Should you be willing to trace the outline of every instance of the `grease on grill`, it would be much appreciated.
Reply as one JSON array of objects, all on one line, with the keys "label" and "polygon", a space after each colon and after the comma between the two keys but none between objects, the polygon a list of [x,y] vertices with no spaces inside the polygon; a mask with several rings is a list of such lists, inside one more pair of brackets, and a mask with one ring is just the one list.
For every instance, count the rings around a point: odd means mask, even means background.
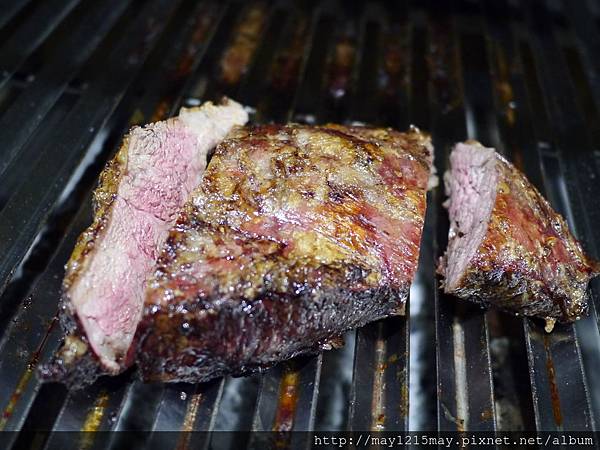
[{"label": "grease on grill", "polygon": [[394,102],[400,92],[408,90],[409,74],[408,48],[405,31],[405,27],[395,27],[384,34],[383,56],[383,64],[381,76],[384,96],[388,102]]},{"label": "grease on grill", "polygon": [[385,390],[385,372],[388,365],[385,359],[386,347],[386,343],[382,335],[382,322],[377,324],[378,335],[375,345],[375,371],[373,379],[371,413],[372,420],[371,427],[371,431],[379,431],[384,430],[386,418],[385,413],[385,400],[384,396]]},{"label": "grease on grill", "polygon": [[38,364],[41,352],[47,342],[49,334],[53,328],[58,322],[58,316],[54,316],[39,346],[33,354],[27,366],[25,371],[21,376],[17,385],[11,396],[9,401],[0,418],[0,431],[4,430],[7,424],[8,420],[12,415],[19,400],[22,394],[25,390]]},{"label": "grease on grill", "polygon": [[503,49],[496,45],[495,49],[497,73],[496,72],[495,86],[501,110],[504,115],[509,126],[513,126],[515,122],[515,108],[514,97],[510,79],[509,69]]},{"label": "grease on grill", "polygon": [[80,433],[81,437],[79,447],[79,449],[84,450],[91,448],[94,442],[95,435],[94,433],[99,430],[108,402],[109,396],[106,391],[102,391],[96,400],[93,406],[86,416]]},{"label": "grease on grill", "polygon": [[305,45],[305,38],[308,28],[308,22],[307,17],[302,15],[295,18],[291,41],[288,46],[280,51],[275,57],[270,72],[270,87],[278,91],[282,91],[291,89],[298,75],[303,53],[303,49]]},{"label": "grease on grill", "polygon": [[217,10],[214,4],[208,4],[203,6],[195,17],[194,21],[193,30],[189,40],[186,44],[176,66],[169,76],[167,86],[168,91],[160,101],[151,117],[150,122],[160,121],[164,119],[168,116],[177,93],[185,79],[190,75],[197,57],[198,53],[206,43],[209,36],[209,32],[217,18]]},{"label": "grease on grill", "polygon": [[449,20],[444,20],[440,19],[431,23],[429,28],[431,38],[426,60],[429,66],[430,82],[435,86],[434,93],[434,100],[441,109],[443,113],[447,113],[462,104],[463,93],[460,88],[462,85],[459,74],[459,66],[457,62],[457,53],[450,38],[452,25]]},{"label": "grease on grill", "polygon": [[219,64],[221,81],[228,85],[232,85],[238,83],[240,79],[246,72],[259,44],[260,38],[265,25],[267,13],[265,4],[261,2],[249,7],[238,24],[232,32],[233,39],[223,54]]},{"label": "grease on grill", "polygon": [[543,338],[546,352],[546,367],[549,381],[553,415],[555,422],[558,426],[562,426],[563,421],[562,416],[560,400],[556,378],[556,373],[550,349],[550,341],[548,336],[546,333]]},{"label": "grease on grill", "polygon": [[294,419],[298,397],[299,379],[299,375],[298,371],[292,369],[288,369],[281,380],[278,405],[272,430],[278,432],[291,431],[293,428]]},{"label": "grease on grill", "polygon": [[347,29],[337,37],[334,45],[334,49],[326,70],[326,82],[329,93],[333,98],[338,99],[345,96],[347,94],[351,80],[352,70],[354,64],[356,51],[356,44],[351,32]]},{"label": "grease on grill", "polygon": [[37,365],[37,360],[32,360],[33,362],[29,364],[26,370],[20,378],[16,388],[11,396],[8,404],[4,410],[1,418],[0,419],[0,431],[3,431],[9,419],[12,415],[14,411],[16,405],[21,395],[25,389],[29,382],[31,378],[33,373],[33,369],[31,366]]},{"label": "grease on grill", "polygon": [[193,431],[194,427],[193,426],[196,420],[197,413],[198,411],[198,407],[202,398],[201,393],[196,393],[192,395],[192,396],[188,404],[185,417],[184,422],[181,428],[181,431]]},{"label": "grease on grill", "polygon": [[176,446],[176,450],[187,450],[190,446],[192,434],[190,432],[194,431],[194,426],[202,399],[202,393],[197,392],[192,395],[187,407],[185,417],[180,430],[181,434]]}]

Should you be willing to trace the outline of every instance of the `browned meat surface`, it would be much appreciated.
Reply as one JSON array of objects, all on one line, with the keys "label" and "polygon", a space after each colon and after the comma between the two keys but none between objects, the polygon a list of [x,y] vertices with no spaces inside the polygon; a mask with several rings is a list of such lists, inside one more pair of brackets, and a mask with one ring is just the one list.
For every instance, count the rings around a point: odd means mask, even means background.
[{"label": "browned meat surface", "polygon": [[238,129],[217,148],[200,187],[194,192],[169,235],[147,293],[144,314],[137,333],[139,339],[138,364],[145,380],[200,382],[227,373],[238,374],[263,368],[296,355],[324,348],[345,331],[374,320],[402,313],[418,261],[432,151],[429,139],[418,132],[400,133],[392,130],[332,125],[321,127],[290,125]]},{"label": "browned meat surface", "polygon": [[62,348],[51,365],[42,369],[43,376],[77,385],[93,381],[97,373],[103,372],[115,374],[130,366],[133,361],[132,341],[142,312],[145,285],[170,228],[189,194],[199,183],[205,168],[207,152],[212,148],[236,125],[243,125],[248,118],[240,104],[227,100],[221,105],[205,104],[199,108],[183,109],[178,117],[131,130],[124,140],[122,147],[100,176],[100,184],[94,194],[95,216],[92,225],[82,233],[67,265],[64,286],[63,308],[68,335]]},{"label": "browned meat surface", "polygon": [[569,230],[563,218],[555,212],[524,175],[492,149],[485,148],[478,143],[457,144],[450,157],[451,171],[446,179],[449,196],[449,214],[451,223],[448,248],[439,270],[445,276],[444,287],[445,292],[486,305],[490,304],[514,313],[545,318],[551,325],[554,321],[569,322],[578,319],[587,312],[587,286],[590,278],[598,274],[600,266],[585,255],[581,247]]}]

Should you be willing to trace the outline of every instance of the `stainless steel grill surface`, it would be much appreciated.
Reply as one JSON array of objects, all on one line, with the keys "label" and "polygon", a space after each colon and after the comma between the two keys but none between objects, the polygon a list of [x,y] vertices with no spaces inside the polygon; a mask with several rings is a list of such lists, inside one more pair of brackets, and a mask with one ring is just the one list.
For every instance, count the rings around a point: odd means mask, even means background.
[{"label": "stainless steel grill surface", "polygon": [[[600,417],[600,336],[598,330],[599,283],[593,281],[590,316],[572,325],[557,325],[553,333],[545,334],[542,323],[481,310],[440,293],[434,267],[446,244],[448,223],[440,187],[430,193],[420,266],[405,316],[381,321],[347,335],[344,348],[283,363],[262,374],[244,378],[227,378],[200,385],[141,384],[133,370],[114,378],[104,378],[82,391],[69,391],[59,384],[41,384],[35,374],[37,366],[48,361],[62,338],[57,313],[63,267],[79,234],[91,221],[90,195],[99,173],[129,126],[166,118],[182,107],[227,95],[252,108],[252,122],[348,123],[361,122],[405,130],[411,123],[432,133],[438,173],[443,173],[452,143],[472,138],[496,148],[521,168],[566,219],[591,256],[600,257],[600,3],[589,1],[414,1],[380,2],[129,0],[90,2],[80,0],[0,1],[0,430],[13,431],[2,438],[7,447],[66,448],[130,447],[137,444],[210,448],[209,435],[197,435],[191,443],[184,431],[229,430],[440,430],[444,431],[563,430],[594,430]],[[69,433],[34,435],[34,430],[93,431],[130,430],[99,442],[90,433],[77,440]],[[304,434],[295,434],[287,444],[292,448],[309,447]],[[254,445],[237,436],[229,442],[231,449]],[[182,434],[164,441],[163,429]]]}]

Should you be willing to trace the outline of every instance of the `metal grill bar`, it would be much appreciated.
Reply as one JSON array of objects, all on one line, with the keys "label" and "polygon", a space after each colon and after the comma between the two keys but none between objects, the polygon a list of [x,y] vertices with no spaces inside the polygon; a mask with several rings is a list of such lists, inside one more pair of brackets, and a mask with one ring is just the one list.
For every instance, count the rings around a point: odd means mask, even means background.
[{"label": "metal grill bar", "polygon": [[[578,215],[572,224],[582,242],[593,252],[597,250],[597,242],[590,231],[598,224],[591,221],[600,217],[600,190],[595,183],[583,183],[595,176],[595,163],[593,149],[585,122],[582,120],[579,108],[575,101],[576,97],[572,83],[569,74],[566,70],[566,62],[554,34],[549,27],[551,18],[544,4],[538,4],[534,2],[529,11],[528,23],[533,29],[530,42],[534,53],[542,89],[547,99],[547,111],[554,129],[558,155],[565,174],[565,182],[569,193],[570,209],[576,208],[580,202],[584,202],[585,208],[577,208],[581,211],[585,210],[586,214]],[[568,212],[565,208],[564,215],[568,218]],[[535,8],[535,13],[531,10]]]},{"label": "metal grill bar", "polygon": [[[204,431],[213,429],[217,409],[212,405],[218,404],[223,391],[224,379],[220,379],[209,383],[199,385],[181,384],[176,384],[166,387],[153,426],[153,432],[148,444],[153,448],[168,448],[173,444],[172,435],[160,432],[177,430],[183,433],[178,438],[178,445],[190,440],[186,433],[193,431]],[[209,443],[209,437],[194,435],[194,448],[206,448]],[[199,442],[202,438],[205,442]]]},{"label": "metal grill bar", "polygon": [[[118,7],[105,3],[91,9],[88,14],[79,21],[76,28],[71,30],[67,42],[62,42],[57,54],[52,58],[53,64],[48,65],[38,74],[36,78],[6,111],[0,119],[0,141],[4,143],[7,149],[0,158],[0,177],[4,178],[0,191],[0,198],[6,201],[24,175],[23,170],[15,170],[20,167],[26,166],[25,162],[35,160],[37,153],[21,155],[20,159],[10,166],[11,162],[33,132],[46,117],[46,114],[64,92],[69,82],[77,72],[80,66],[94,50],[123,12],[129,2],[119,2]],[[20,127],[15,127],[13,123],[19,123]],[[92,35],[90,39],[85,38]]]},{"label": "metal grill bar", "polygon": [[[550,50],[559,51],[559,58],[552,60],[552,71],[559,61],[570,66],[566,74],[565,67],[561,65],[562,72],[557,72],[558,77],[569,77],[572,83],[561,83],[560,87],[555,85],[563,78],[554,78],[547,88],[553,90],[555,102],[560,108],[554,108],[551,114],[552,120],[570,120],[558,129],[557,138],[561,167],[565,174],[567,197],[563,192],[557,197],[565,203],[562,208],[571,226],[592,256],[598,258],[600,250],[600,240],[596,232],[596,220],[600,220],[599,202],[597,197],[600,193],[597,183],[586,181],[588,177],[594,177],[598,170],[598,160],[597,150],[600,143],[600,118],[597,105],[600,98],[600,83],[589,65],[598,64],[597,60],[587,62],[588,77],[584,72],[583,56],[588,55],[595,49],[600,41],[600,34],[597,30],[589,35],[589,42],[583,43],[582,48],[587,51],[579,52],[575,47],[575,40],[569,32],[586,28],[587,20],[583,20],[579,13],[572,13],[568,7],[558,13],[563,20],[565,15],[571,15],[572,30],[558,28],[553,43],[544,43],[545,46],[553,46],[545,51],[546,56]],[[600,303],[599,286],[596,279],[592,284],[590,315],[595,316],[597,326],[600,326],[598,307]]]},{"label": "metal grill bar", "polygon": [[1,10],[0,19],[0,30],[16,16],[21,11],[26,7],[30,0],[21,0],[17,1],[5,0],[0,5],[0,12]]},{"label": "metal grill bar", "polygon": [[7,283],[48,216],[50,210],[62,191],[64,183],[79,161],[84,150],[122,98],[164,26],[165,13],[172,12],[177,3],[154,1],[136,20],[135,25],[131,27],[133,39],[127,38],[114,50],[106,64],[110,71],[111,76],[99,72],[98,79],[91,83],[89,93],[83,97],[66,116],[65,121],[70,126],[55,130],[48,142],[32,142],[43,156],[31,169],[30,178],[41,181],[38,185],[27,183],[17,189],[0,214],[0,234],[2,241],[1,250],[4,257],[0,265],[0,293],[4,290]]},{"label": "metal grill bar", "polygon": [[[435,309],[437,252],[437,205],[441,202],[439,189],[435,189],[428,193],[426,214],[422,240],[418,272],[411,288],[410,329],[410,376],[409,403],[410,407],[409,430],[435,430],[437,426],[437,389],[429,389],[429,386],[436,386],[437,378],[436,369]],[[430,102],[422,99],[431,99],[430,44],[427,19],[423,11],[410,11],[408,18],[412,26],[409,58],[411,66],[409,78],[411,87],[407,96],[407,108],[411,123],[425,130],[432,130],[431,119]],[[401,129],[407,125],[401,123]]]},{"label": "metal grill bar", "polygon": [[[530,347],[530,372],[535,381],[534,398],[534,404],[536,408],[536,422],[539,428],[548,429],[555,427],[559,429],[589,429],[593,423],[589,397],[585,384],[585,376],[575,330],[572,326],[564,327],[564,337],[557,331],[547,336],[531,322],[527,322],[526,326],[528,341],[528,351]],[[564,206],[560,204],[560,199],[549,189],[550,198],[558,209],[568,218]],[[570,410],[570,406],[575,406],[583,413],[574,417],[565,418],[562,409]],[[556,153],[552,154],[549,146],[544,152],[543,161],[548,161],[556,157]],[[520,55],[525,58],[531,57],[526,44],[521,44],[521,49],[526,51]],[[553,133],[545,136],[548,142],[556,142]],[[543,90],[544,82],[540,77],[538,81]],[[554,68],[546,66],[543,71],[552,70]],[[552,186],[552,182],[548,180],[547,185]],[[544,93],[547,100],[549,93]],[[573,361],[577,361],[577,365],[573,365]],[[578,381],[572,384],[573,379]],[[529,63],[529,69],[533,68]],[[565,363],[568,357],[569,363]]]},{"label": "metal grill bar", "polygon": [[377,322],[362,328],[356,337],[354,374],[350,398],[349,429],[357,431],[374,430],[402,431],[408,429],[408,346],[409,338],[408,321],[404,316]]},{"label": "metal grill bar", "polygon": [[[79,233],[78,225],[85,226],[89,215],[81,214],[71,229],[66,231],[64,242],[48,269],[35,285],[7,330],[0,344],[3,357],[0,361],[0,375],[3,381],[0,396],[3,413],[0,430],[19,430],[23,425],[28,411],[40,386],[33,373],[38,361],[42,358],[47,361],[57,345],[43,345],[47,342],[59,343],[60,333],[53,318],[56,313],[56,299],[60,297],[60,288],[63,262],[67,259]],[[22,324],[26,324],[29,329],[25,332]],[[90,209],[87,205],[84,210],[89,213]]]},{"label": "metal grill bar", "polygon": [[[28,282],[39,275],[49,257],[44,258],[44,252],[37,252],[32,250],[31,255],[40,255],[38,260],[33,268],[28,270],[26,267],[22,267],[21,276],[17,276],[6,291],[0,298],[0,339],[4,336],[17,309],[23,302],[23,300],[26,296],[26,292],[29,288]],[[48,117],[46,123],[47,127],[42,134],[42,138],[48,136],[49,130],[53,129],[59,125],[72,104],[72,101],[66,101],[58,105]],[[58,241],[62,236],[57,237]]]},{"label": "metal grill bar", "polygon": [[[597,105],[600,104],[600,80],[596,75],[600,70],[600,61],[598,61],[597,56],[600,52],[600,34],[594,20],[598,20],[594,12],[590,10],[591,5],[590,2],[585,2],[577,8],[567,7],[563,9],[563,14],[567,17],[572,33],[576,36],[576,41],[573,45],[579,49],[585,68],[585,73],[581,74],[582,83],[588,83],[592,91],[588,98],[590,108],[586,110],[588,118],[593,118],[597,123],[598,119],[598,110]],[[596,144],[597,146],[597,129],[593,131],[596,136]],[[574,48],[573,52],[578,52]],[[568,66],[573,70],[573,66]]]},{"label": "metal grill bar", "polygon": [[77,4],[79,0],[52,0],[41,2],[24,24],[6,41],[0,49],[0,55],[2,55],[2,67],[3,71],[0,75],[0,88],[14,74],[26,59],[53,31]]},{"label": "metal grill bar", "polygon": [[[418,76],[413,63],[415,61],[424,63],[424,53],[419,55],[415,54],[411,45],[412,36],[411,32],[412,24],[409,20],[409,10],[407,1],[400,1],[390,5],[388,10],[383,11],[382,15],[388,18],[383,36],[383,49],[381,57],[382,70],[380,72],[384,77],[381,88],[381,102],[380,115],[382,124],[388,124],[402,130],[407,129],[410,124],[409,119],[411,112],[410,98],[414,98],[414,84],[423,81],[421,72]],[[413,117],[414,124],[424,127],[425,123]]]},{"label": "metal grill bar", "polygon": [[[322,85],[323,81],[322,70],[326,66],[328,55],[328,50],[330,50],[330,40],[333,34],[331,32],[332,28],[335,24],[332,11],[334,2],[326,2],[322,11],[315,14],[317,18],[313,26],[314,30],[313,38],[308,47],[307,54],[304,66],[304,77],[301,84],[297,88],[289,119],[300,122],[307,123],[312,123],[315,119],[315,112],[319,110],[320,102],[316,95],[323,91]],[[319,42],[319,46],[314,44]]]},{"label": "metal grill bar", "polygon": [[[530,43],[537,53],[535,61],[542,90],[546,98],[546,106],[556,134],[548,136],[551,142],[556,142],[559,160],[564,170],[567,187],[572,192],[571,205],[577,204],[577,184],[573,187],[569,187],[569,183],[575,183],[579,177],[594,177],[595,171],[588,167],[590,154],[583,149],[590,147],[586,140],[586,130],[577,123],[577,107],[572,103],[573,95],[568,90],[568,84],[563,81],[569,79],[561,67],[554,38],[545,28],[549,23],[548,12],[545,5],[532,3],[527,13],[529,26],[533,28]],[[549,378],[555,375],[556,382],[550,384],[550,394],[553,398],[555,425],[562,429],[594,429],[594,420],[586,380],[585,371],[574,326],[565,327],[566,337],[561,338],[560,334],[556,332],[542,338],[550,362],[547,362]],[[568,219],[570,218],[565,204],[550,190],[550,198],[561,213]],[[571,216],[570,224],[585,243],[584,225],[580,222],[576,228]],[[556,407],[569,411],[578,410],[582,411],[581,415],[565,417]],[[585,205],[592,210],[598,207],[594,198],[588,198]],[[586,183],[586,189],[593,189],[592,183]],[[544,411],[537,410],[542,420]],[[573,385],[572,379],[579,381]],[[532,12],[535,7],[535,18]],[[587,248],[594,249],[589,244]],[[572,361],[578,361],[577,366]]]},{"label": "metal grill bar", "polygon": [[380,66],[382,47],[382,24],[379,19],[381,15],[371,8],[361,13],[360,36],[358,44],[359,50],[357,55],[356,70],[356,77],[351,106],[348,119],[366,123],[372,123],[380,118],[378,112],[380,101],[380,96],[378,78],[380,71]]},{"label": "metal grill bar", "polygon": [[[91,430],[97,427],[97,420],[101,419],[105,409],[108,405],[108,395],[99,384],[93,390],[79,391],[69,394],[63,406],[57,415],[53,430],[58,431],[78,431],[82,429]],[[74,433],[53,433],[45,445],[44,449],[62,449],[73,448],[76,446],[73,438]],[[89,416],[80,413],[79,404],[91,402],[94,402],[94,407]]]},{"label": "metal grill bar", "polygon": [[316,405],[315,399],[319,389],[319,378],[322,361],[322,356],[300,358],[278,366],[268,371],[262,378],[259,390],[256,409],[254,417],[253,430],[258,431],[271,431],[312,430],[314,423],[314,409]]},{"label": "metal grill bar", "polygon": [[[218,100],[224,95],[235,97],[244,81],[254,66],[257,56],[264,42],[264,28],[268,28],[271,17],[270,11],[264,2],[259,1],[246,4],[242,7],[234,2],[230,5],[231,11],[218,31],[215,41],[221,44],[210,51],[205,62],[204,72],[195,80],[195,85],[189,92],[190,97],[194,99],[194,103],[204,100]],[[245,23],[250,23],[258,17],[262,20],[261,29],[254,37],[255,45],[254,50],[248,51],[249,59],[243,67],[238,78],[225,82],[226,72],[223,61],[226,54],[236,44],[235,37],[237,29]],[[258,11],[254,17],[251,13],[253,9]]]},{"label": "metal grill bar", "polygon": [[316,40],[315,35],[315,24],[314,19],[318,14],[314,7],[294,10],[287,16],[289,22],[285,28],[285,34],[282,40],[283,46],[279,47],[270,68],[268,79],[268,83],[264,84],[262,91],[256,90],[261,94],[260,99],[257,103],[257,112],[256,119],[258,123],[264,121],[283,122],[290,119],[290,115],[295,109],[295,96],[298,91],[298,87],[303,85],[302,81],[306,72],[307,54]]},{"label": "metal grill bar", "polygon": [[267,78],[273,75],[269,70],[272,64],[279,46],[284,38],[284,32],[291,27],[289,12],[281,9],[277,9],[271,13],[272,14],[264,33],[264,38],[262,44],[257,51],[252,64],[247,74],[242,81],[238,89],[238,95],[232,96],[244,104],[249,105],[258,105],[265,94],[265,83]]},{"label": "metal grill bar", "polygon": [[[494,85],[496,104],[496,118],[500,132],[500,141],[505,155],[514,161],[518,167],[526,172],[531,182],[543,193],[544,182],[535,140],[530,131],[533,127],[532,117],[528,102],[525,83],[510,29],[502,24],[509,19],[506,3],[501,2],[486,2],[484,6],[486,18],[486,26],[491,39]],[[529,374],[531,387],[521,389],[521,414],[520,421],[526,426],[533,427],[533,410],[541,408],[537,402],[538,396],[536,390],[539,383],[548,383],[548,380],[535,380],[531,378],[539,370],[539,377],[545,377],[544,369],[539,364],[531,367]],[[519,360],[518,364],[532,364],[532,360],[544,360],[546,355],[531,347],[531,332],[528,320],[523,320],[524,341],[527,352],[527,361]],[[548,412],[552,411],[552,404],[548,403],[542,406]]]}]

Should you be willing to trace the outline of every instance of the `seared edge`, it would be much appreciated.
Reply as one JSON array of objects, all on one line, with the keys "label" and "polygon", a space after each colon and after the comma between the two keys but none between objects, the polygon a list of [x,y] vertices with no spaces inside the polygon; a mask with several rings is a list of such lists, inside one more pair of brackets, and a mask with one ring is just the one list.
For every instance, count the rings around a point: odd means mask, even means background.
[{"label": "seared edge", "polygon": [[310,354],[333,348],[331,344],[346,331],[386,317],[403,314],[409,288],[408,284],[403,289],[375,288],[362,291],[354,291],[344,288],[324,290],[316,296],[309,290],[301,294],[269,295],[249,301],[240,298],[224,299],[217,304],[207,305],[200,299],[195,299],[186,304],[179,304],[168,309],[148,310],[138,329],[142,348],[138,355],[138,364],[144,381],[179,382],[202,382],[227,374],[238,376],[264,370],[279,362],[304,354]]},{"label": "seared edge", "polygon": [[[600,264],[586,255],[580,244],[571,233],[564,218],[553,209],[548,202],[520,171],[499,154],[495,153],[498,180],[494,205],[484,238],[455,287],[450,288],[446,283],[442,283],[445,292],[487,306],[492,305],[513,314],[544,318],[550,331],[554,322],[572,322],[587,314],[588,284],[591,278],[600,274]],[[439,273],[445,276],[447,264],[447,253],[440,260]],[[469,142],[470,145],[482,145],[477,142]]]}]

